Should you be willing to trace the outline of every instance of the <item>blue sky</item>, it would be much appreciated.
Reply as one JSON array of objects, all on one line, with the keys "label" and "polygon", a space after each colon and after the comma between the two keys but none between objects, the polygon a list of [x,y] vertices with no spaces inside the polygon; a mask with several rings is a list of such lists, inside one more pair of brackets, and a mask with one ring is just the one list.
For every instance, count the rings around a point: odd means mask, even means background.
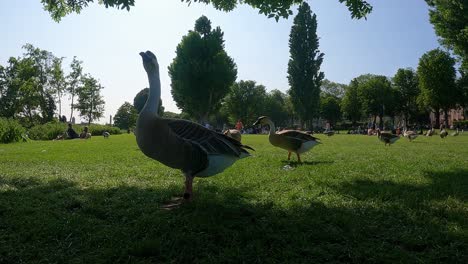
[{"label": "blue sky", "polygon": [[[132,102],[136,93],[148,85],[138,52],[150,50],[157,55],[160,62],[163,104],[168,111],[179,112],[171,96],[167,67],[175,57],[175,50],[183,35],[193,28],[195,20],[205,14],[212,22],[212,26],[220,26],[224,32],[226,51],[235,61],[238,68],[238,80],[254,80],[266,86],[268,90],[277,89],[284,91],[288,90],[287,65],[289,57],[288,39],[293,17],[277,21],[267,18],[248,6],[242,6],[229,13],[221,12],[203,4],[193,3],[190,7],[178,0],[139,0],[130,11],[110,9],[94,4],[83,10],[80,15],[73,14],[66,17],[59,23],[54,22],[43,9],[40,0],[26,0],[16,1],[0,0],[0,37],[0,64],[5,65],[10,56],[18,56],[23,53],[21,46],[27,43],[52,52],[57,56],[65,57],[66,71],[74,55],[83,61],[84,71],[98,78],[104,87],[103,93],[106,104],[105,122],[109,115],[114,115],[118,107],[126,101]],[[328,80],[345,83],[362,74],[370,73],[393,76],[398,68],[416,67],[420,56],[429,50],[439,47],[432,25],[428,22],[428,9],[424,0],[369,0],[375,8],[367,20],[352,20],[346,7],[337,0],[308,0],[309,5],[317,15],[321,50],[325,55],[322,68]]]}]

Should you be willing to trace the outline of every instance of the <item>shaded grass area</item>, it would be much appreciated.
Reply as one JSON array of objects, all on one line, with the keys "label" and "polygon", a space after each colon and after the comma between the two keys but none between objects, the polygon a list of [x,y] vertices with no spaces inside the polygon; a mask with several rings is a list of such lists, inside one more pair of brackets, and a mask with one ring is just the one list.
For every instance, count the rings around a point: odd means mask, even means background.
[{"label": "shaded grass area", "polygon": [[183,179],[180,172],[166,167],[143,156],[136,146],[133,135],[119,135],[106,140],[95,136],[90,141],[36,142],[21,144],[0,145],[0,263],[153,263],[158,262],[181,263],[299,263],[324,262],[347,263],[378,262],[466,263],[468,254],[468,135],[444,139],[420,137],[410,144],[403,138],[390,147],[386,147],[374,137],[355,135],[339,135],[329,138],[322,137],[322,143],[303,157],[305,165],[287,161],[287,152],[272,147],[265,136],[243,136],[244,143],[254,147],[253,157],[239,161],[223,173],[214,177],[195,180],[195,201],[173,210],[161,210],[160,206],[173,197],[182,193]]}]

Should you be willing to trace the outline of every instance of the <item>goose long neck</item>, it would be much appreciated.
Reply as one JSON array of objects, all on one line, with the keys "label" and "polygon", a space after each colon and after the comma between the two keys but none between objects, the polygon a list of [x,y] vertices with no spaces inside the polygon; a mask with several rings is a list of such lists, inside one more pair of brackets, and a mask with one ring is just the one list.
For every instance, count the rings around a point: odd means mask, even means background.
[{"label": "goose long neck", "polygon": [[269,126],[270,129],[269,132],[270,135],[275,134],[276,129],[274,124],[271,120],[267,120],[267,122]]},{"label": "goose long neck", "polygon": [[148,98],[145,105],[142,110],[143,113],[143,111],[153,113],[157,115],[161,93],[161,86],[160,82],[159,73],[158,72],[154,72],[150,73],[149,71],[148,75],[149,85],[149,93]]}]

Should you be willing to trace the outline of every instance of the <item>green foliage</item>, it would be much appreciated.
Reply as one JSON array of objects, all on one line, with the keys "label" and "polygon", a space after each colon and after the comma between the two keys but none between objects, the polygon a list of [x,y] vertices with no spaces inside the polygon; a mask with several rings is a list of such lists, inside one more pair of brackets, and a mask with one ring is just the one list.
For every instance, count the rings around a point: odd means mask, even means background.
[{"label": "green foliage", "polygon": [[[149,88],[145,88],[138,92],[137,94],[134,98],[133,103],[133,105],[138,114],[139,113],[140,113],[147,101],[149,93]],[[164,108],[163,103],[161,97],[159,100],[158,114],[159,116],[163,116],[164,114]]]},{"label": "green foliage", "polygon": [[62,97],[66,90],[67,86],[66,80],[64,74],[62,67],[63,58],[55,58],[54,57],[53,62],[51,69],[51,74],[50,85],[52,89],[55,93],[56,97],[58,99],[59,109],[59,113],[58,111],[59,116],[62,116],[61,110],[62,108]]},{"label": "green foliage", "polygon": [[255,81],[250,80],[246,81],[241,80],[240,82],[236,82],[231,88],[231,90],[224,100],[226,109],[229,114],[231,124],[232,123],[236,123],[236,121],[240,119],[245,125],[249,125],[254,123],[258,116],[263,115],[263,113],[266,95],[266,88],[262,85],[257,85]]},{"label": "green foliage", "polygon": [[[329,138],[319,134],[322,144],[302,156],[305,164],[288,163],[286,150],[273,147],[264,135],[242,135],[242,142],[255,148],[254,157],[242,159],[219,175],[207,178],[196,178],[194,182],[194,201],[169,211],[160,209],[181,193],[184,180],[181,172],[146,157],[139,151],[133,134],[58,142],[37,142],[2,145],[0,154],[1,262],[7,263],[96,263],[337,263],[463,263],[468,258],[467,245],[468,213],[466,209],[468,177],[468,136],[466,132],[457,137],[448,137],[443,141],[438,137],[418,137],[414,143],[402,138],[387,149],[376,137],[340,134]],[[287,163],[292,169],[282,169]]]},{"label": "green foliage", "polygon": [[270,117],[274,121],[276,126],[281,127],[286,127],[291,125],[289,120],[293,119],[293,115],[289,111],[287,106],[289,99],[288,95],[278,90],[271,90],[266,96],[264,104],[264,111],[260,114]]},{"label": "green foliage", "polygon": [[[30,139],[35,140],[51,140],[57,138],[57,136],[62,135],[64,134],[67,129],[67,124],[65,123],[51,122],[48,123],[34,126],[28,130],[28,135]],[[77,133],[81,133],[78,130]],[[76,125],[74,129],[76,129]]]},{"label": "green foliage", "polygon": [[436,34],[440,37],[441,43],[445,46],[453,50],[461,58],[463,70],[468,72],[468,1],[464,0],[426,0],[426,1],[430,7],[429,16],[430,14],[430,21],[434,26]]},{"label": "green foliage", "polygon": [[347,85],[333,82],[327,79],[324,79],[321,84],[321,85],[320,89],[322,94],[329,95],[333,96],[337,98],[342,98],[344,97]]},{"label": "green foliage", "polygon": [[[448,53],[439,49],[434,49],[424,54],[420,59],[417,71],[421,91],[420,98],[417,99],[422,107],[429,107],[437,113],[442,109],[447,112],[451,108],[455,107],[456,105],[462,97],[455,81],[456,78],[455,61]],[[438,114],[436,114],[437,121],[435,126],[439,127]]]},{"label": "green foliage", "polygon": [[331,95],[324,95],[321,99],[321,117],[328,121],[331,125],[337,124],[335,123],[340,120],[342,115],[340,105],[341,102],[339,98]]},{"label": "green foliage", "polygon": [[[383,76],[375,75],[364,75],[358,85],[358,90],[360,101],[362,102],[363,112],[369,115],[376,116],[380,116],[382,119],[386,114],[391,116],[394,114],[396,95],[395,91],[392,89],[391,84],[387,77]],[[382,122],[380,125],[383,126]]]},{"label": "green foliage", "polygon": [[89,128],[89,132],[94,136],[103,136],[101,135],[105,132],[108,132],[113,135],[121,134],[122,132],[120,129],[120,128],[113,126],[96,124],[92,124],[88,126]]},{"label": "green foliage", "polygon": [[290,59],[288,65],[288,79],[290,87],[289,94],[291,98],[295,112],[297,113],[303,123],[312,121],[312,119],[318,116],[320,109],[320,89],[321,83],[324,78],[324,73],[319,71],[322,63],[324,54],[319,52],[319,40],[316,33],[317,27],[317,22],[316,15],[312,13],[308,4],[304,1],[299,8],[298,13],[294,19],[294,23],[291,29],[289,42],[290,54]]},{"label": "green foliage", "polygon": [[406,125],[410,120],[415,122],[414,118],[418,111],[417,102],[417,98],[420,93],[419,85],[418,80],[416,73],[413,69],[410,68],[406,69],[399,69],[393,78],[393,85],[396,92],[396,111],[402,114],[406,121]]},{"label": "green foliage", "polygon": [[88,121],[88,125],[94,120],[102,117],[104,112],[104,106],[105,102],[100,94],[100,92],[103,88],[96,79],[89,75],[83,76],[83,86],[76,90],[78,97],[78,103],[73,107],[78,110],[81,117]]},{"label": "green foliage", "polygon": [[0,117],[0,143],[7,143],[18,142],[22,140],[25,130],[16,120],[3,118]]},{"label": "green foliage", "polygon": [[[281,17],[286,18],[292,14],[291,7],[295,4],[300,4],[303,0],[235,0],[180,0],[189,4],[193,2],[198,2],[208,4],[212,4],[216,9],[226,11],[231,11],[240,3],[249,5],[259,10],[259,13],[266,15],[270,18],[273,17],[277,20]],[[41,0],[44,6],[44,9],[49,12],[54,20],[58,22],[66,15],[74,12],[79,14],[83,8],[94,2],[94,0]],[[372,7],[367,1],[361,0],[339,0],[340,3],[345,3],[351,13],[351,17],[359,19],[364,18],[372,11]],[[130,10],[130,7],[134,6],[135,0],[99,0],[97,3],[104,4],[106,8],[111,7],[122,9]]]},{"label": "green foliage", "polygon": [[138,116],[138,114],[136,110],[133,105],[128,102],[125,102],[124,104],[120,106],[116,113],[114,117],[114,125],[120,128],[121,129],[127,129],[135,127]]},{"label": "green foliage", "polygon": [[362,103],[359,94],[359,80],[355,77],[350,83],[345,90],[345,93],[343,98],[341,104],[342,111],[345,117],[350,120],[354,124],[362,119]]},{"label": "green foliage", "polygon": [[223,33],[219,27],[208,32],[211,27],[211,22],[204,15],[196,21],[196,29],[203,31],[189,31],[188,35],[184,36],[181,42],[177,47],[176,56],[169,67],[169,75],[171,79],[171,92],[175,102],[180,109],[194,117],[200,121],[207,121],[208,117],[219,110],[222,100],[229,91],[230,86],[234,83],[237,75],[237,70],[233,59],[228,56],[224,49]]}]

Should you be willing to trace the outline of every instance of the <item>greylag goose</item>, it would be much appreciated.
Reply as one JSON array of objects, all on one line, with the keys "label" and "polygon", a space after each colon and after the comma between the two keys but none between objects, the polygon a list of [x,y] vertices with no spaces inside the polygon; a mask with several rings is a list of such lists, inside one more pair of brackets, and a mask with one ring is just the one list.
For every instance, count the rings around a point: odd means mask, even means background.
[{"label": "greylag goose", "polygon": [[379,139],[387,145],[388,144],[389,146],[397,141],[400,137],[397,135],[387,132],[381,132],[380,129],[377,129],[377,134]]},{"label": "greylag goose", "polygon": [[418,134],[414,131],[409,131],[405,129],[403,133],[403,136],[408,138],[410,142],[418,137]]},{"label": "greylag goose", "polygon": [[224,131],[223,134],[236,140],[239,142],[241,142],[241,132],[239,130],[235,129],[228,129]]},{"label": "greylag goose", "polygon": [[443,138],[447,137],[448,133],[445,129],[442,129],[440,132],[440,137]]},{"label": "greylag goose", "polygon": [[261,124],[262,125],[269,125],[269,140],[272,145],[286,150],[288,151],[288,160],[290,160],[291,154],[292,152],[296,153],[299,164],[302,162],[299,155],[308,151],[318,144],[320,144],[319,139],[305,132],[294,130],[284,130],[279,132],[275,132],[275,125],[269,118],[265,116],[260,116],[257,120],[253,125]]},{"label": "greylag goose", "polygon": [[183,198],[187,200],[192,200],[192,185],[194,177],[206,177],[218,174],[230,166],[239,159],[246,157],[250,155],[246,149],[253,149],[248,146],[242,145],[238,141],[197,124],[190,121],[179,119],[172,119],[159,117],[157,113],[161,90],[159,71],[159,67],[156,56],[152,52],[148,51],[140,53],[149,81],[149,93],[147,101],[139,115],[135,132],[137,143],[141,151],[147,156],[160,162],[165,165],[182,171],[185,176],[185,190]]}]

